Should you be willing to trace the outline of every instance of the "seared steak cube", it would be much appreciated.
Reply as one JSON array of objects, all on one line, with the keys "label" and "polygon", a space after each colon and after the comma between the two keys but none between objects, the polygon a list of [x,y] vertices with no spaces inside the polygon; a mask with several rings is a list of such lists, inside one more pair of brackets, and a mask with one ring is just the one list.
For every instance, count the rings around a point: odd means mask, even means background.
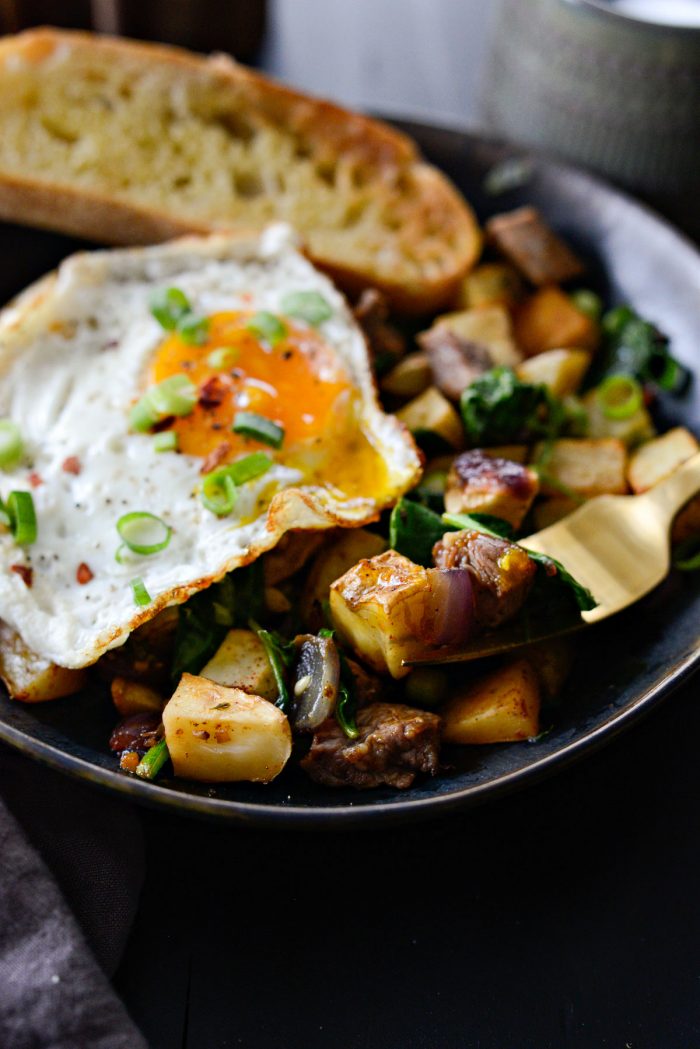
[{"label": "seared steak cube", "polygon": [[386,785],[402,788],[411,786],[417,773],[435,774],[438,769],[440,734],[440,719],[437,715],[400,704],[373,703],[360,709],[357,715],[358,739],[349,739],[334,719],[329,719],[321,725],[314,736],[312,747],[300,764],[315,781],[330,786],[351,786],[362,789]]},{"label": "seared steak cube", "polygon": [[489,239],[534,285],[558,284],[581,275],[584,269],[582,263],[563,241],[552,231],[534,207],[523,207],[511,212],[495,216],[487,222],[486,229]]},{"label": "seared steak cube", "polygon": [[482,628],[493,628],[511,618],[519,611],[531,588],[536,571],[536,565],[522,548],[505,540],[476,531],[465,530],[457,532],[449,532],[433,547],[433,555],[436,566],[440,568],[467,568],[471,573],[474,589],[474,612],[476,624]]},{"label": "seared steak cube", "polygon": [[479,449],[460,454],[454,459],[448,474],[445,495],[445,507],[449,513],[487,513],[507,521],[517,530],[527,513],[539,489],[539,480],[536,471],[529,467],[503,458],[491,456]]},{"label": "seared steak cube", "polygon": [[478,343],[461,337],[446,326],[437,325],[418,336],[419,345],[428,353],[434,384],[450,400],[458,401],[465,388],[491,368],[494,362],[487,347]]}]

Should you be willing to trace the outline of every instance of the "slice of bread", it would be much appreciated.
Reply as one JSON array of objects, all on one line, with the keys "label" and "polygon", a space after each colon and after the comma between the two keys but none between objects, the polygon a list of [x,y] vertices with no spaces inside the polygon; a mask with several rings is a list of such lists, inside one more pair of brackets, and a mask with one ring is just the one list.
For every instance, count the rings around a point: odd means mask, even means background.
[{"label": "slice of bread", "polygon": [[396,309],[417,313],[447,305],[480,249],[481,239],[473,214],[452,184],[436,169],[423,161],[411,140],[385,124],[292,91],[219,55],[205,59],[181,50],[80,33],[41,29],[0,40],[0,218],[35,225],[112,244],[148,243],[180,234],[235,227],[258,229],[275,220],[286,220],[301,233],[311,258],[351,293],[369,284],[383,289]]}]

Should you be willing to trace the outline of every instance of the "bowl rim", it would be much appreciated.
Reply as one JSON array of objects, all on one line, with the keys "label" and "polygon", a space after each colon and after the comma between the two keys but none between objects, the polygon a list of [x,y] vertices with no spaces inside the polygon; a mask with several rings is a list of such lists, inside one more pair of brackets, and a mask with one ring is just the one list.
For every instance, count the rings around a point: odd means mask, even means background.
[{"label": "bowl rim", "polygon": [[624,10],[618,10],[607,0],[563,0],[569,7],[582,9],[590,14],[613,22],[656,34],[672,34],[676,36],[700,36],[700,25],[678,25],[652,19],[642,18]]}]

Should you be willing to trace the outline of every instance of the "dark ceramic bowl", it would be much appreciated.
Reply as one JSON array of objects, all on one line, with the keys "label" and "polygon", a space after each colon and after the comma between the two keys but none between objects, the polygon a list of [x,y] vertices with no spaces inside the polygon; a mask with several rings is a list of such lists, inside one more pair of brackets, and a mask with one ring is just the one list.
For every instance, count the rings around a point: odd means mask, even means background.
[{"label": "dark ceramic bowl", "polygon": [[[367,824],[420,818],[484,800],[548,774],[616,735],[669,693],[700,661],[700,577],[675,574],[649,598],[612,621],[588,629],[581,637],[579,658],[552,731],[537,743],[453,749],[446,757],[454,766],[436,779],[423,779],[408,791],[377,790],[361,793],[320,788],[293,767],[268,786],[245,784],[217,786],[167,779],[151,785],[120,773],[105,743],[116,718],[110,700],[98,692],[29,707],[0,696],[0,739],[57,768],[137,800],[191,814],[264,825],[316,827]],[[536,157],[529,184],[493,199],[482,193],[484,175],[513,151],[474,136],[406,124],[429,158],[446,170],[474,204],[481,217],[528,202],[536,204],[556,228],[590,261],[590,283],[612,302],[630,302],[672,336],[674,353],[691,367],[700,368],[700,256],[691,245],[649,211],[590,177]],[[77,245],[59,237],[0,226],[1,292],[6,297],[53,265]],[[700,430],[700,398],[693,388],[682,400],[664,406],[668,416]]]}]

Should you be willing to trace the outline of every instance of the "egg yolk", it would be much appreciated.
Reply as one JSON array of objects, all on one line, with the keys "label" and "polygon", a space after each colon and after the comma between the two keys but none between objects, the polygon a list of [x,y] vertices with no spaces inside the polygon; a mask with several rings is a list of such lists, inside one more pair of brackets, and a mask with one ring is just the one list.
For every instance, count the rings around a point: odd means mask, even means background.
[{"label": "egg yolk", "polygon": [[[162,342],[155,355],[148,378],[149,386],[176,374],[185,374],[199,390],[199,399],[190,415],[173,419],[168,428],[177,432],[179,451],[211,460],[211,469],[255,450],[265,450],[278,461],[301,469],[308,481],[328,483],[349,495],[371,496],[382,488],[387,476],[384,461],[365,437],[358,418],[361,401],[342,362],[317,331],[283,318],[285,334],[273,345],[247,326],[254,315],[251,311],[219,312],[208,318],[207,338],[202,345],[190,345],[174,332]],[[283,447],[278,452],[250,437],[231,432],[237,412],[253,412],[272,421],[284,429]]]}]

